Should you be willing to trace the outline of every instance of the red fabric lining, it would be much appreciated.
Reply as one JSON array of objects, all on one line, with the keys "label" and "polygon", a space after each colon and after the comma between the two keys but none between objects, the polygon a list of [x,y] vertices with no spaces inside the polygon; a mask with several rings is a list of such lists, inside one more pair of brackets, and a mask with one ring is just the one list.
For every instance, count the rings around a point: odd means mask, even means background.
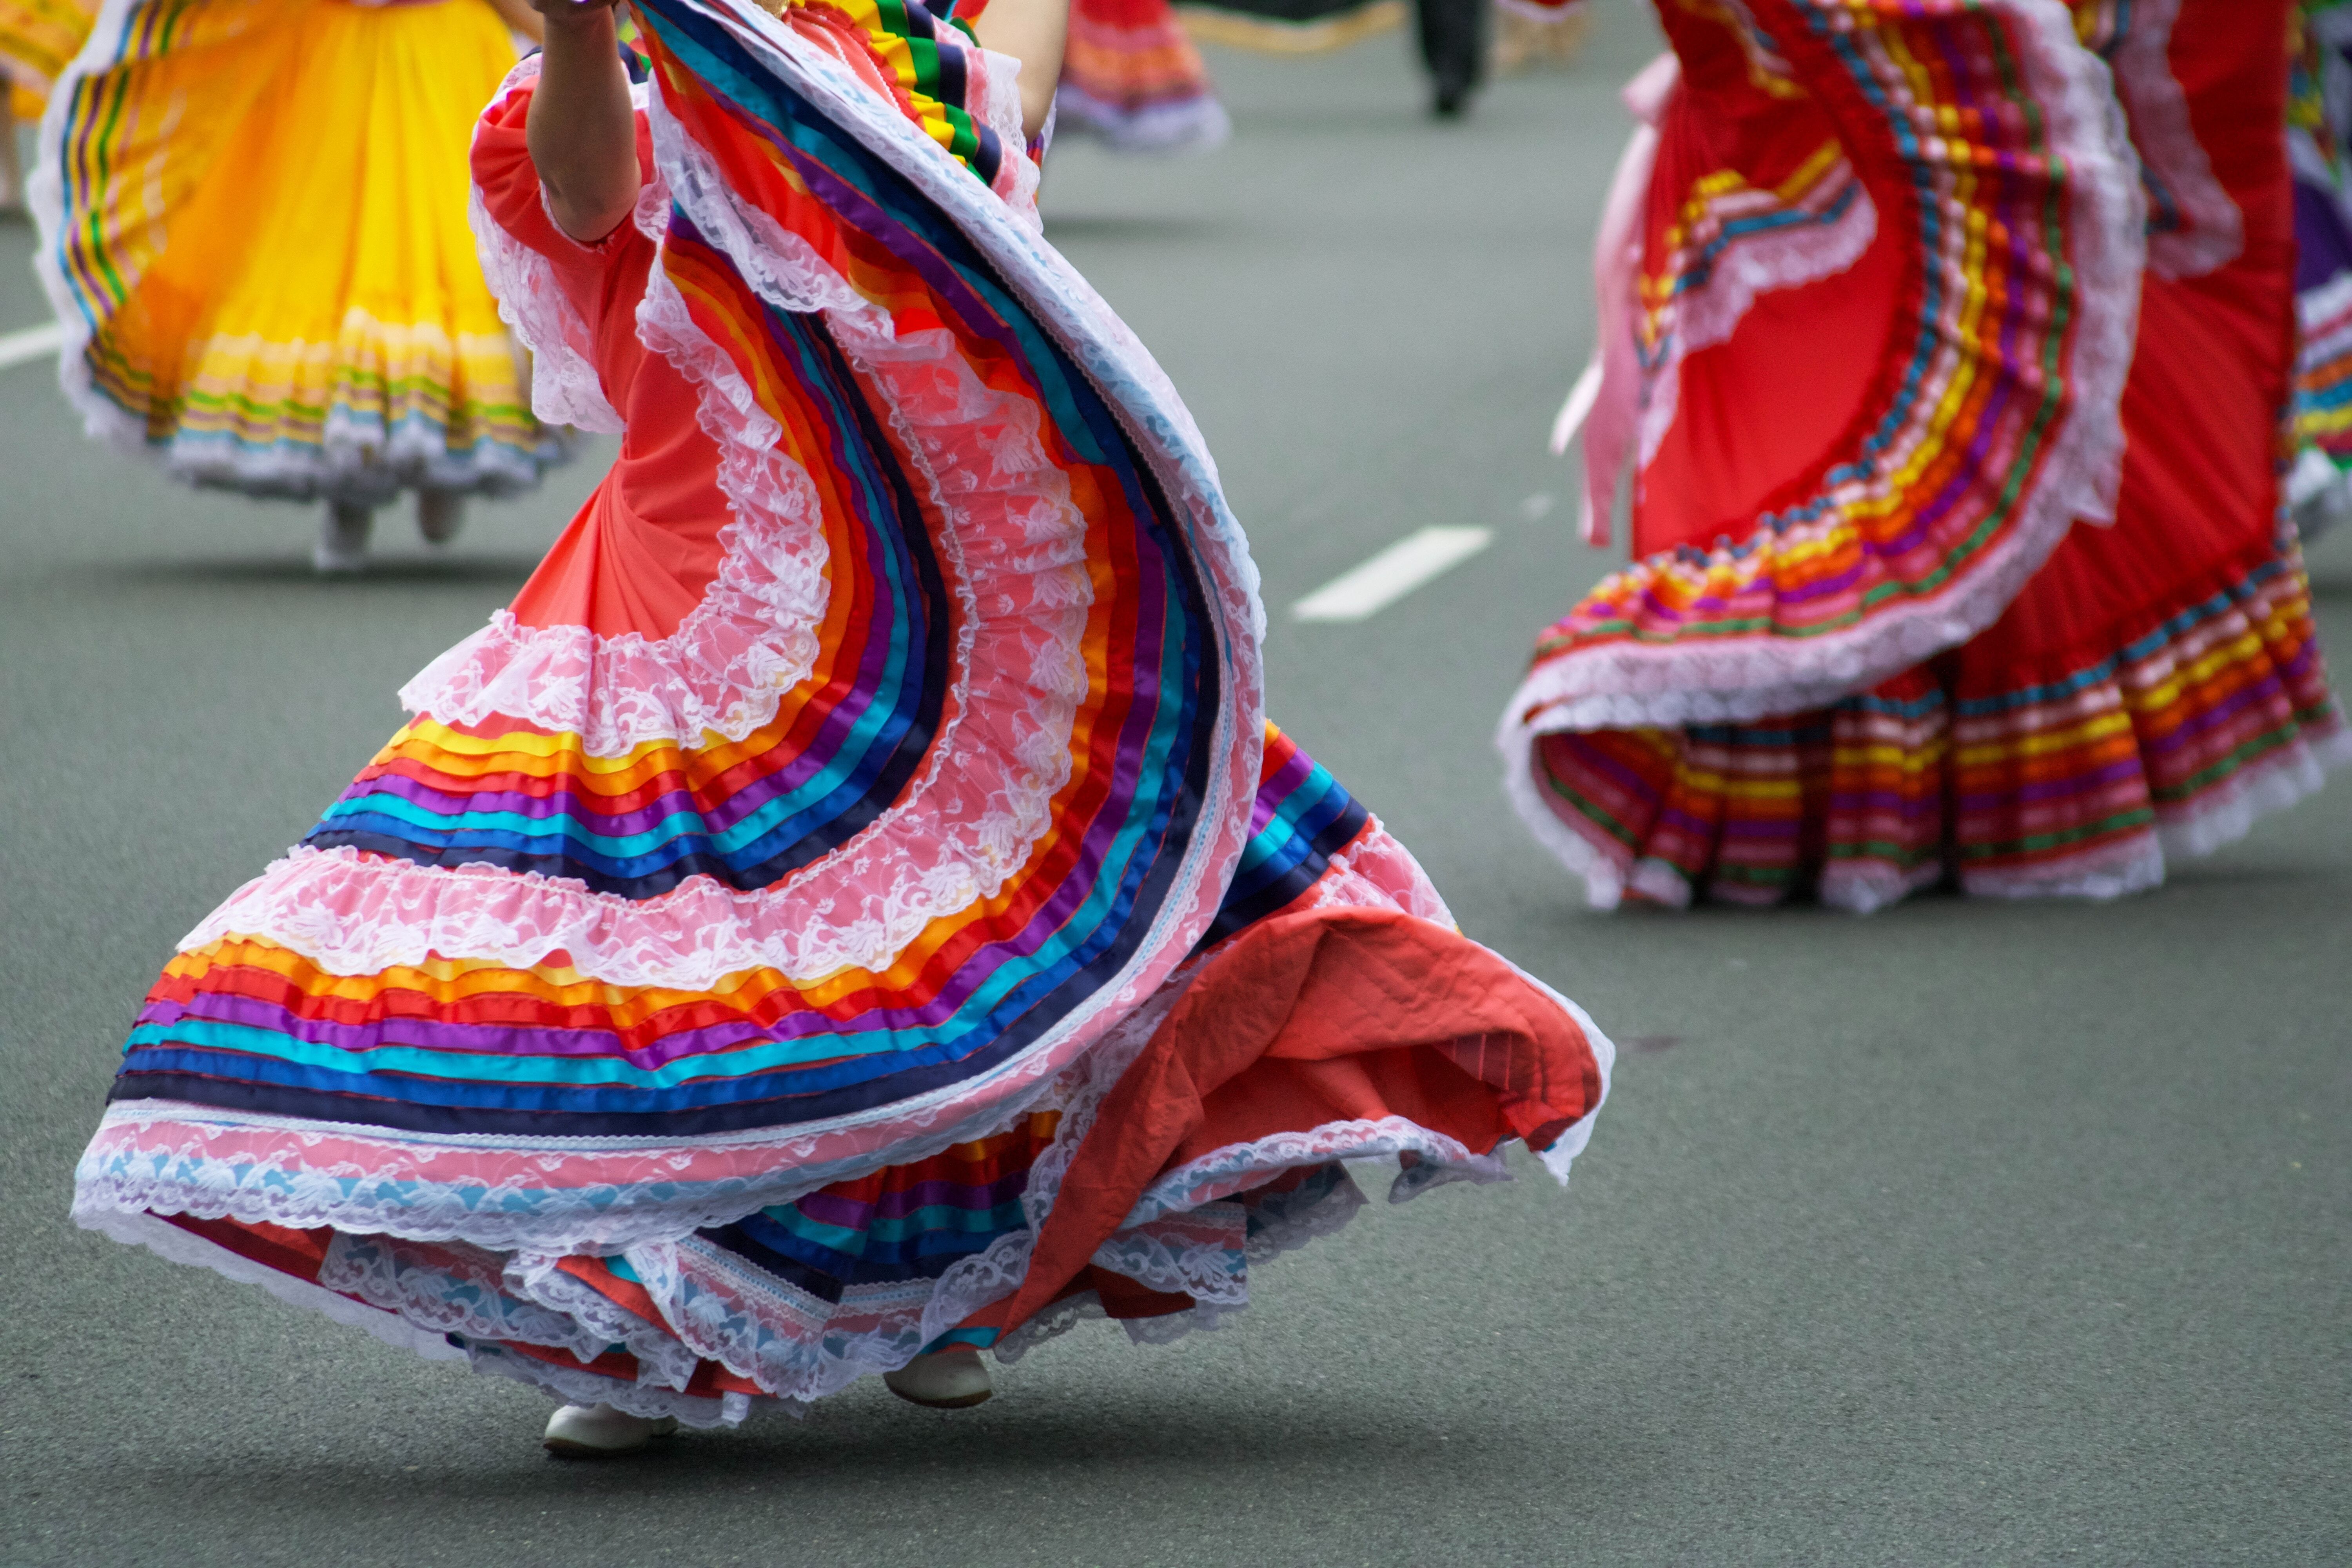
[{"label": "red fabric lining", "polygon": [[[1707,548],[1720,536],[1746,537],[1760,511],[1810,489],[1826,467],[1825,452],[1845,457],[1878,416],[1886,386],[1886,361],[1907,353],[1909,343],[1890,343],[1890,333],[1916,308],[1919,288],[1910,208],[1887,179],[1864,181],[1877,212],[1876,237],[1855,265],[1829,279],[1759,294],[1730,339],[1687,353],[1680,368],[1675,418],[1638,478],[1633,507],[1633,552],[1637,558],[1686,544]],[[1661,19],[1684,63],[1683,85],[1667,109],[1644,224],[1649,252],[1658,256],[1696,183],[1730,166],[1743,169],[1754,184],[1766,184],[1792,174],[1826,142],[1844,131],[1812,100],[1773,97],[1755,85],[1737,35],[1727,21],[1678,7],[1661,6]]]},{"label": "red fabric lining", "polygon": [[[1835,54],[1787,0],[1752,0],[1757,20],[1794,68],[1794,77],[1812,89],[1802,102],[1770,96],[1749,83],[1747,57],[1731,27],[1662,5],[1659,14],[1684,60],[1685,79],[1706,84],[1706,108],[1737,106],[1733,146],[1755,146],[1758,123],[1800,127],[1785,151],[1800,158],[1820,144],[1822,126],[1838,139],[1875,206],[1878,236],[1855,268],[1811,286],[1764,294],[1725,351],[1759,328],[1775,334],[1780,358],[1757,363],[1742,413],[1712,426],[1716,435],[1758,415],[1754,386],[1770,386],[1771,419],[1813,445],[1791,449],[1799,462],[1775,463],[1762,445],[1744,442],[1722,451],[1708,444],[1696,478],[1719,464],[1721,476],[1690,493],[1659,492],[1671,507],[1655,523],[1647,519],[1643,499],[1661,479],[1665,464],[1654,458],[1636,492],[1635,549],[1644,553],[1685,542],[1709,545],[1717,534],[1744,539],[1760,514],[1811,497],[1831,468],[1852,460],[1881,419],[1909,369],[1909,328],[1924,308],[1926,258],[1916,240],[1921,222],[1917,195],[1893,146],[1885,112],[1864,97]],[[1709,371],[1738,374],[1732,353],[1694,375],[1694,362],[1718,352],[1708,349],[1684,364],[1676,426],[1685,406],[1703,416],[1715,405],[1698,385]],[[1653,182],[1654,200],[1679,202],[1682,193]],[[1690,507],[1734,507],[1711,517]],[[1687,84],[1676,107],[1696,101]],[[1797,432],[1833,431],[1824,441]]]},{"label": "red fabric lining", "polygon": [[[1505,961],[1456,932],[1397,910],[1339,908],[1281,915],[1255,924],[1223,945],[1104,1102],[1094,1135],[1082,1143],[1034,1250],[1022,1290],[966,1321],[1008,1331],[1055,1301],[1091,1290],[1112,1319],[1141,1319],[1190,1310],[1192,1299],[1151,1290],[1123,1276],[1092,1267],[1090,1258],[1160,1173],[1220,1148],[1343,1121],[1401,1116],[1484,1154],[1513,1136],[1543,1149],[1596,1106],[1603,1090],[1598,1060],[1578,1024]],[[173,1216],[172,1223],[295,1278],[313,1282],[331,1233]],[[562,1270],[651,1323],[663,1321],[648,1296],[588,1257],[563,1258]],[[760,1389],[705,1360],[688,1392],[703,1396]],[[635,1358],[614,1350],[586,1370],[633,1383]],[[570,1353],[514,1342],[505,1351],[559,1365],[578,1365]],[[1297,1172],[1266,1183],[1269,1191],[1297,1185]]]},{"label": "red fabric lining", "polygon": [[319,1270],[334,1233],[329,1228],[297,1230],[264,1222],[241,1222],[228,1218],[209,1219],[183,1214],[157,1216],[233,1254],[306,1283],[317,1285]]},{"label": "red fabric lining", "polygon": [[[633,632],[655,639],[669,637],[699,603],[724,555],[719,535],[732,515],[717,482],[720,454],[698,420],[698,394],[675,367],[638,341],[635,314],[657,247],[630,220],[592,247],[563,235],[547,215],[524,136],[531,89],[525,86],[481,120],[472,152],[472,174],[493,222],[547,260],[560,290],[590,327],[599,383],[625,426],[618,459],[511,604],[511,612],[525,626],[581,626],[604,637]],[[636,119],[640,168],[654,166],[648,125],[642,113]]]},{"label": "red fabric lining", "polygon": [[2173,33],[2169,58],[2189,99],[2200,143],[2243,217],[2244,247],[2237,259],[2200,278],[2179,280],[2146,274],[2136,353],[2121,405],[2127,445],[2114,529],[2074,528],[1995,625],[1961,649],[1958,697],[2011,690],[2031,675],[2053,679],[2114,654],[2124,640],[2145,634],[2152,608],[2203,599],[2216,578],[2239,579],[2275,552],[2278,435],[2289,402],[2294,353],[2293,193],[2283,135],[2287,73],[2285,0],[2225,5],[2207,0],[2184,5]]},{"label": "red fabric lining", "polygon": [[1080,1146],[1037,1239],[1021,1290],[968,1321],[1008,1331],[1073,1289],[1097,1247],[1118,1228],[1147,1186],[1163,1172],[1218,1148],[1347,1121],[1400,1115],[1483,1154],[1515,1135],[1541,1149],[1597,1105],[1602,1089],[1598,1060],[1576,1023],[1501,959],[1455,932],[1398,911],[1347,909],[1277,917],[1247,928],[1211,960],[1213,967],[1180,1002],[1102,1104],[1095,1131]]}]

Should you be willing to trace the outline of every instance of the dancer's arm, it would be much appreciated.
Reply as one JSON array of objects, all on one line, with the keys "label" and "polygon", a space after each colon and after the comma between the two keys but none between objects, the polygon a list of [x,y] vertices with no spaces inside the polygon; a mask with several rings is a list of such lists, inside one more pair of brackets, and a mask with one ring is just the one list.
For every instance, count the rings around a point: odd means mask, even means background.
[{"label": "dancer's arm", "polygon": [[1022,66],[1019,80],[1024,136],[1034,139],[1043,128],[1053,102],[1063,61],[1071,0],[991,0],[972,26],[982,47],[1020,59]]},{"label": "dancer's arm", "polygon": [[606,237],[630,215],[641,187],[629,80],[618,51],[614,0],[530,0],[546,23],[541,74],[527,114],[527,143],[557,226],[574,239],[592,244]]}]

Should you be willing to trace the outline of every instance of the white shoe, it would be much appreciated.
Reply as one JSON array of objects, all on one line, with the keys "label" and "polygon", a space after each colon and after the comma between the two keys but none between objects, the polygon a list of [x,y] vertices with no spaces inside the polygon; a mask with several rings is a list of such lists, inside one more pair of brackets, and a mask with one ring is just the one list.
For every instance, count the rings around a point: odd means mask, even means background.
[{"label": "white shoe", "polygon": [[445,545],[457,536],[463,525],[465,497],[460,491],[434,489],[422,489],[417,491],[415,507],[416,523],[420,534],[429,544]]},{"label": "white shoe", "polygon": [[368,542],[373,521],[373,509],[357,503],[338,501],[330,503],[313,552],[314,568],[322,574],[347,574],[361,571],[366,564]]},{"label": "white shoe", "polygon": [[990,1373],[976,1350],[960,1347],[935,1353],[918,1355],[903,1367],[882,1374],[886,1385],[898,1397],[926,1407],[940,1409],[968,1408],[987,1401],[993,1394]]},{"label": "white shoe", "polygon": [[542,1438],[545,1449],[564,1458],[603,1458],[633,1453],[645,1449],[650,1439],[673,1436],[679,1426],[675,1417],[650,1418],[626,1414],[604,1402],[592,1405],[565,1405],[551,1417]]}]

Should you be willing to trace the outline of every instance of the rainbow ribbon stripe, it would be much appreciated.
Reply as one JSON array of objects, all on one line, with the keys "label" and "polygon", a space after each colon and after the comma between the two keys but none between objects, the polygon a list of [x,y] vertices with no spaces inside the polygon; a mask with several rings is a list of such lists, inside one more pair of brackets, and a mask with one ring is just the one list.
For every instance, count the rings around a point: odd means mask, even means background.
[{"label": "rainbow ribbon stripe", "polygon": [[[455,956],[338,976],[269,942],[233,936],[178,955],[133,1031],[115,1099],[159,1098],[415,1131],[676,1136],[791,1125],[880,1108],[967,1081],[1021,1052],[1099,994],[1156,935],[1220,759],[1221,648],[1187,529],[1103,397],[941,207],[754,60],[718,20],[689,5],[647,0],[645,44],[667,109],[727,179],[911,332],[946,329],[982,384],[1028,404],[1085,524],[1087,671],[1050,826],[996,893],[933,921],[881,971],[853,967],[801,984],[769,967],[737,972],[706,991],[597,982],[554,957],[528,970]],[[680,209],[671,216],[662,263],[695,320],[784,432],[779,447],[804,468],[818,494],[833,566],[821,658],[766,725],[740,742],[656,742],[613,758],[589,756],[580,738],[501,718],[464,730],[424,715],[404,729],[322,819],[309,844],[432,868],[473,864],[570,879],[624,901],[654,899],[702,877],[736,890],[770,888],[874,824],[942,744],[961,606],[943,581],[940,517],[820,315],[772,310]]]},{"label": "rainbow ribbon stripe", "polygon": [[[646,43],[669,111],[742,190],[911,331],[945,326],[985,384],[1027,402],[1086,521],[1085,667],[1094,674],[1071,728],[1068,779],[1052,803],[1052,825],[997,893],[932,922],[884,969],[848,968],[808,982],[754,966],[702,987],[611,984],[555,953],[530,968],[453,953],[341,975],[259,935],[230,934],[175,956],[142,1011],[113,1093],[426,1132],[681,1136],[793,1125],[872,1110],[961,1083],[1021,1052],[1121,972],[1160,920],[1214,765],[1222,666],[1192,543],[1158,485],[1096,388],[1000,281],[966,236],[881,161],[741,57],[740,43],[698,11],[652,1]],[[461,727],[422,714],[400,731],[320,820],[307,847],[422,868],[486,867],[576,882],[632,904],[710,883],[744,894],[773,887],[877,824],[947,740],[961,605],[941,567],[946,521],[918,492],[905,458],[820,315],[770,309],[680,210],[672,216],[662,264],[699,325],[756,394],[821,500],[833,583],[816,668],[742,741],[647,742],[616,756],[592,755],[581,738],[501,718]],[[1370,821],[1327,772],[1269,727],[1250,836],[1211,940],[1298,900]]]},{"label": "rainbow ribbon stripe", "polygon": [[1310,889],[1336,858],[1367,828],[1370,816],[1329,773],[1274,725],[1268,724],[1250,839],[1211,931],[1211,940],[1223,940],[1253,922],[1288,907]]},{"label": "rainbow ribbon stripe", "polygon": [[2340,731],[2342,718],[2327,684],[2299,553],[2289,544],[2278,555],[2151,624],[2116,652],[2064,677],[2006,689],[1949,696],[1924,665],[1830,707],[1756,723],[1546,734],[1538,739],[1534,770],[1546,804],[1641,896],[1678,905],[1698,895],[1743,903],[1773,903],[1821,879],[1825,889],[1867,883],[1882,900],[1940,879],[1948,864],[1967,889],[1991,892],[2034,884],[2059,869],[2089,863],[2120,876],[2161,829],[2189,829],[2242,788],[2245,778]]},{"label": "rainbow ribbon stripe", "polygon": [[1879,617],[1951,594],[2014,537],[2076,391],[2069,373],[2080,310],[2067,212],[2074,179],[2040,117],[2024,113],[1960,114],[1939,151],[1922,153],[1903,105],[2010,103],[2026,64],[2013,18],[1982,6],[1754,0],[1753,16],[1792,57],[1803,52],[1817,98],[1871,193],[1884,233],[1901,235],[1911,261],[1894,353],[1852,435],[1783,487],[1781,500],[1711,550],[1686,549],[1649,557],[1607,579],[1538,640],[1536,668],[1618,646],[1789,644],[1859,632]]},{"label": "rainbow ribbon stripe", "polygon": [[45,91],[84,45],[94,21],[96,6],[78,0],[0,0],[0,67],[14,87],[37,93]]},{"label": "rainbow ribbon stripe", "polygon": [[979,119],[969,100],[974,84],[966,53],[972,48],[968,23],[940,19],[920,4],[901,0],[791,0],[814,14],[836,13],[859,32],[877,63],[898,86],[902,110],[928,134],[992,186],[997,178],[1005,153],[996,133]]}]

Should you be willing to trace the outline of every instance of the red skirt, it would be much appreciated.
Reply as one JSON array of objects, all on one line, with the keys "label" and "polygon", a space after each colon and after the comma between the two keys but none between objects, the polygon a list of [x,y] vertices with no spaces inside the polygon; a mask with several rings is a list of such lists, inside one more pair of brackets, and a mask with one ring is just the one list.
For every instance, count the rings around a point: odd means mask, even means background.
[{"label": "red skirt", "polygon": [[[1801,890],[1864,910],[1944,879],[1985,895],[2117,894],[2160,881],[2167,853],[2202,853],[2313,787],[2347,741],[2313,631],[2307,582],[2279,500],[2294,355],[2293,202],[2285,147],[2285,3],[2273,28],[2215,0],[2188,0],[2172,22],[2137,7],[2123,32],[2082,40],[2015,5],[1922,19],[1897,7],[1761,0],[1753,29],[1665,9],[1683,78],[1659,120],[1631,308],[1606,327],[1632,339],[1635,560],[1549,630],[1502,729],[1513,795],[1536,832],[1585,878],[1593,900],[1775,901]],[[1962,134],[1923,144],[1910,128],[1941,121]],[[2115,142],[2115,99],[2132,145]]]}]

